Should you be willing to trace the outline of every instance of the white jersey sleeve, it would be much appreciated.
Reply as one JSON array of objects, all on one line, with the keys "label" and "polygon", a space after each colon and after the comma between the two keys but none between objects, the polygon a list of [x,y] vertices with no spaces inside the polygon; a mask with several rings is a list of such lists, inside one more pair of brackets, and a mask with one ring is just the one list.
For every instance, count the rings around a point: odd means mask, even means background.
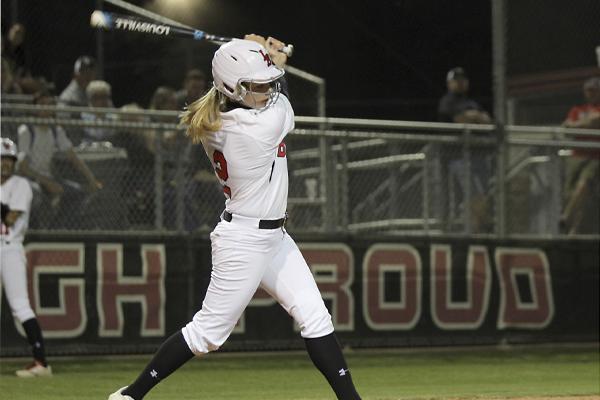
[{"label": "white jersey sleeve", "polygon": [[20,154],[24,155],[28,155],[31,151],[30,146],[31,148],[31,133],[26,125],[20,125],[18,129],[18,147]]},{"label": "white jersey sleeve", "polygon": [[21,214],[17,219],[12,227],[7,227],[2,223],[1,235],[4,241],[19,243],[23,242],[24,237],[28,226],[31,203],[33,196],[32,190],[27,180],[21,177],[12,175],[0,188],[0,196],[2,203],[7,204],[10,209],[14,211],[19,211]]},{"label": "white jersey sleeve", "polygon": [[32,199],[33,195],[32,190],[27,180],[23,178],[14,176],[16,177],[11,178],[16,180],[11,190],[10,198],[8,200],[8,205],[11,210],[20,211],[20,212],[29,213]]},{"label": "white jersey sleeve", "polygon": [[65,131],[61,126],[57,126],[56,129],[56,144],[57,148],[61,151],[65,151],[70,149],[73,147],[72,143],[67,136]]}]

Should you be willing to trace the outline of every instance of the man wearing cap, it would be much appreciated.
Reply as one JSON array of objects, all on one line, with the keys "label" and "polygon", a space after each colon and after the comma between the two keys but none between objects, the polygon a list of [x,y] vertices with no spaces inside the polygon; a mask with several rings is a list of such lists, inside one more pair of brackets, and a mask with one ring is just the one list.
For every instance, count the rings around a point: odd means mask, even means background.
[{"label": "man wearing cap", "polygon": [[[492,160],[487,148],[476,148],[471,145],[470,164],[470,194],[467,193],[465,160],[461,157],[456,158],[450,157],[447,161],[448,165],[449,181],[455,183],[453,194],[457,200],[458,210],[452,210],[452,212],[464,213],[467,206],[470,211],[470,219],[468,223],[472,232],[479,233],[491,230],[490,202],[488,198],[489,183],[492,176]],[[468,97],[469,81],[464,69],[460,67],[455,67],[448,72],[446,78],[448,93],[439,101],[438,114],[440,122],[482,124],[491,123],[491,118],[476,101]]]},{"label": "man wearing cap", "polygon": [[59,96],[59,104],[69,106],[75,106],[88,107],[88,99],[86,93],[86,89],[90,82],[94,80],[96,76],[96,64],[95,59],[89,56],[81,56],[76,61],[74,65],[73,77],[70,83]]},{"label": "man wearing cap", "polygon": [[468,97],[469,85],[469,81],[464,68],[457,67],[450,70],[447,74],[447,87],[448,91],[444,97],[440,100],[438,109],[439,121],[444,122],[486,124],[491,122],[491,118],[476,101]]},{"label": "man wearing cap", "polygon": [[[565,183],[566,195],[566,204],[561,217],[561,223],[568,234],[598,232],[598,218],[586,218],[586,210],[599,211],[591,195],[593,189],[598,187],[600,174],[600,150],[575,148],[573,152],[573,157],[566,161],[566,179]],[[572,107],[562,125],[569,128],[594,129],[600,129],[600,77],[591,77],[584,82],[583,91],[586,103]],[[574,138],[578,140],[600,142],[600,137],[588,135],[579,135]]]}]

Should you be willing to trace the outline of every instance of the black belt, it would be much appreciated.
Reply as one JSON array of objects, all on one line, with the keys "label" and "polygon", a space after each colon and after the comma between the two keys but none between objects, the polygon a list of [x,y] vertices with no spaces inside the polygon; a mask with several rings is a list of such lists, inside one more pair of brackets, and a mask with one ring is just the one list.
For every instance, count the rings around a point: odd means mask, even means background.
[{"label": "black belt", "polygon": [[[284,224],[286,219],[285,217],[280,219],[274,220],[260,220],[259,223],[259,229],[276,229],[282,227]],[[223,219],[228,222],[231,222],[233,218],[233,215],[227,211],[223,211]]]}]

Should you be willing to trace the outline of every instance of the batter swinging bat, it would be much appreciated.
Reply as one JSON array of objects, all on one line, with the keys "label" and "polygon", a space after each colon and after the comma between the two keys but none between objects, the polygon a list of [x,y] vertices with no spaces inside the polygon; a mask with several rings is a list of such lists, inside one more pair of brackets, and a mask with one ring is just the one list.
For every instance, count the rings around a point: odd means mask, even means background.
[{"label": "batter swinging bat", "polygon": [[[90,23],[92,27],[101,28],[108,30],[118,30],[151,34],[157,36],[168,36],[179,37],[197,40],[206,40],[216,44],[221,44],[233,40],[233,38],[214,35],[200,30],[178,26],[171,24],[166,24],[146,19],[96,10],[92,13]],[[291,58],[293,51],[293,45],[287,44],[281,51]]]}]

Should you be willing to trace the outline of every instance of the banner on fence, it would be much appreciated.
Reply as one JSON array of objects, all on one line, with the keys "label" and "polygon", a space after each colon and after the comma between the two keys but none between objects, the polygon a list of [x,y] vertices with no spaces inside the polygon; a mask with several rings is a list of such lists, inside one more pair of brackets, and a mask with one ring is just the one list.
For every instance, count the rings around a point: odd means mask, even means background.
[{"label": "banner on fence", "polygon": [[[597,288],[599,279],[598,243],[593,241],[512,242],[454,240],[408,240],[401,242],[358,240],[350,242],[297,242],[313,272],[341,340],[350,346],[404,346],[598,340],[599,300]],[[210,278],[210,244],[206,239],[177,237],[144,239],[127,237],[93,238],[77,241],[40,236],[32,239],[26,246],[29,298],[47,338],[49,354],[146,352],[153,350],[164,338],[183,326],[201,306]],[[299,332],[293,321],[267,293],[259,289],[223,349],[285,349],[302,347]],[[1,322],[1,355],[26,354],[27,348],[20,325],[12,317],[8,306],[3,299]]]}]

